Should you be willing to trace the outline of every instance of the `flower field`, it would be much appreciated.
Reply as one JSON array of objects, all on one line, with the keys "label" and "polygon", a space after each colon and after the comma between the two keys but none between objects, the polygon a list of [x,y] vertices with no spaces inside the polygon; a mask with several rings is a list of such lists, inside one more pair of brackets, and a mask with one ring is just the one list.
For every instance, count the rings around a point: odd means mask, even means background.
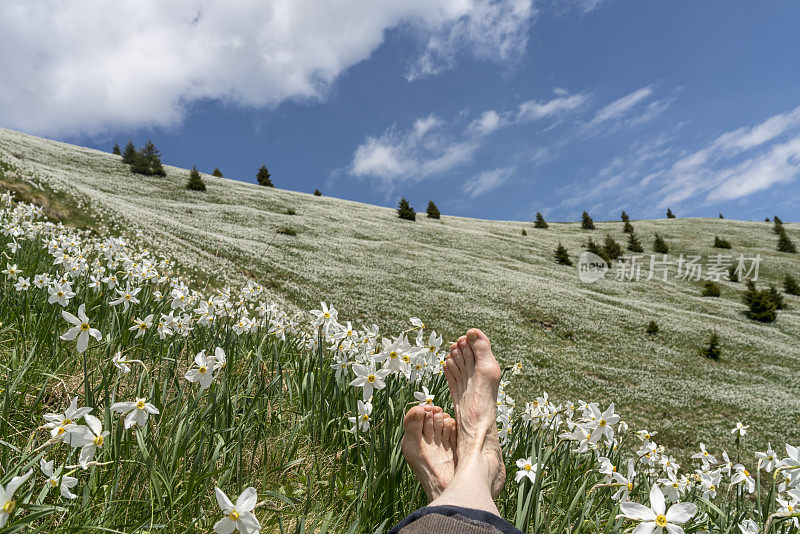
[{"label": "flower field", "polygon": [[[0,311],[0,523],[6,531],[217,532],[372,532],[385,530],[425,501],[400,452],[403,413],[409,406],[430,400],[450,409],[441,363],[450,341],[471,325],[487,330],[506,366],[497,417],[510,479],[497,505],[506,518],[529,532],[656,532],[792,532],[797,529],[800,477],[798,300],[786,297],[790,306],[770,327],[745,320],[735,283],[724,282],[722,299],[701,299],[699,284],[674,281],[579,283],[574,270],[555,265],[549,257],[560,240],[576,255],[585,236],[574,224],[554,224],[542,234],[518,235],[524,224],[444,218],[442,223],[396,221],[391,211],[333,199],[258,188],[204,175],[209,191],[201,198],[180,188],[184,172],[167,167],[167,179],[131,178],[111,156],[2,130],[0,148],[5,176],[55,194],[68,195],[93,223],[93,231],[78,231],[43,219],[39,208],[2,196],[0,247],[3,251]],[[775,282],[799,260],[775,253],[769,224],[728,220],[635,221],[638,232],[660,232],[677,251],[698,252],[716,232],[749,254],[763,254],[762,279]],[[725,357],[717,364],[697,356],[702,337],[713,328],[721,335]],[[645,336],[643,328],[652,317],[662,326],[658,337]],[[618,223],[597,223],[601,230],[620,234]],[[288,224],[297,230],[295,237],[275,232]],[[787,232],[800,240],[797,225],[786,224]]]}]

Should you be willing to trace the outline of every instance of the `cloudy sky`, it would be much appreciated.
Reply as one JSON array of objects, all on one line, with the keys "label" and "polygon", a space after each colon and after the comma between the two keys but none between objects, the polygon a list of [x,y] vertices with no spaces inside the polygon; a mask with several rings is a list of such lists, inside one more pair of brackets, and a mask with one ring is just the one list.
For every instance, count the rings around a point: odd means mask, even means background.
[{"label": "cloudy sky", "polygon": [[499,219],[531,219],[538,209],[550,220],[575,220],[585,208],[598,219],[615,219],[623,208],[634,218],[660,217],[669,206],[680,216],[718,216],[754,220],[778,214],[787,220],[800,220],[800,32],[800,2],[646,2],[615,0],[223,0],[35,2],[0,2],[0,126],[105,150],[117,142],[154,140],[168,164],[211,171],[216,164],[229,177],[254,182],[256,168],[267,163],[278,187],[392,206],[403,194],[420,210],[432,198],[446,214]]}]

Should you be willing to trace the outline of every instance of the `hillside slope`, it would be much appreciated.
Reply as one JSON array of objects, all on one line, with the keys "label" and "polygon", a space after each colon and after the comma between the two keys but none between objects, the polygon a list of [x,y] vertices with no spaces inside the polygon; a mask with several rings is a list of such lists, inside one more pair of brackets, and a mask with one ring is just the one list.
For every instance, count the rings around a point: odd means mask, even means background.
[{"label": "hillside slope", "polygon": [[[523,362],[525,390],[515,392],[521,402],[546,389],[553,397],[613,401],[631,423],[660,432],[660,443],[673,447],[694,447],[698,441],[719,443],[737,420],[753,425],[748,437],[754,448],[765,446],[767,440],[784,442],[800,440],[800,298],[786,296],[788,306],[773,325],[756,324],[742,315],[741,284],[722,282],[722,298],[701,298],[701,283],[673,279],[619,283],[612,276],[593,284],[581,284],[574,269],[554,264],[551,253],[561,241],[576,258],[589,236],[601,241],[606,232],[625,244],[621,222],[598,223],[595,232],[582,231],[577,223],[556,223],[541,231],[528,222],[490,221],[443,216],[441,222],[420,217],[416,222],[400,221],[391,209],[252,185],[203,175],[209,189],[203,194],[183,189],[189,171],[166,166],[167,178],[148,178],[132,175],[116,156],[0,129],[0,160],[13,163],[19,180],[77,200],[116,232],[135,234],[155,248],[177,256],[182,264],[196,266],[198,279],[222,283],[252,277],[268,286],[278,299],[306,309],[323,299],[336,305],[341,317],[392,329],[405,328],[407,317],[417,315],[449,341],[471,325],[485,329],[505,363]],[[759,284],[779,281],[788,272],[800,277],[800,256],[776,252],[777,239],[768,223],[712,219],[632,221],[649,255],[655,232],[668,241],[671,256],[694,254],[705,256],[721,252],[711,247],[716,234],[732,242],[731,254],[762,255]],[[697,352],[713,330],[722,340],[723,357],[718,363],[702,358]],[[644,326],[653,318],[660,324],[660,333],[653,337],[644,334]],[[800,224],[785,224],[790,237],[800,244]]]}]

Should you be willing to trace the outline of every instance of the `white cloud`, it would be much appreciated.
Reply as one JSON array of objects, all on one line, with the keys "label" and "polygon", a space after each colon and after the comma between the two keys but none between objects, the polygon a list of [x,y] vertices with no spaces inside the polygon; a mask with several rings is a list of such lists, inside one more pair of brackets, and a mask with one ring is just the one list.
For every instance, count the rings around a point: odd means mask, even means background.
[{"label": "white cloud", "polygon": [[652,86],[646,86],[635,91],[609,104],[597,111],[590,124],[597,124],[621,117],[629,112],[637,104],[650,97],[653,91]]},{"label": "white cloud", "polygon": [[389,127],[380,137],[370,136],[356,148],[348,173],[354,177],[374,179],[383,189],[390,191],[401,182],[412,182],[449,171],[471,160],[479,146],[478,141],[472,138],[457,138],[445,129],[445,123],[433,114],[416,120],[412,128],[406,132],[400,132],[396,126]]},{"label": "white cloud", "polygon": [[495,110],[488,110],[483,113],[469,125],[468,129],[478,135],[487,135],[495,131],[507,123],[506,119],[502,118]]},{"label": "white cloud", "polygon": [[499,187],[505,183],[511,176],[515,169],[513,168],[501,168],[482,172],[470,179],[464,186],[464,191],[467,196],[474,198]]},{"label": "white cloud", "polygon": [[674,136],[660,136],[654,139],[635,143],[627,153],[615,157],[608,166],[600,171],[596,180],[565,187],[561,193],[566,199],[562,204],[612,203],[617,206],[624,202],[650,214],[662,213],[665,207],[699,207],[717,203],[744,199],[779,185],[792,182],[800,176],[800,107],[774,116],[754,125],[738,128],[720,135],[700,148],[688,153],[679,145]]},{"label": "white cloud", "polygon": [[[356,149],[347,172],[354,177],[371,179],[380,187],[390,192],[399,184],[405,182],[414,182],[451,171],[471,161],[490,135],[502,128],[539,119],[556,117],[579,108],[589,99],[587,95],[571,95],[563,94],[547,102],[529,101],[521,104],[516,112],[489,110],[482,113],[464,128],[459,122],[448,123],[433,114],[417,119],[408,131],[402,132],[394,125],[388,128],[379,136],[369,136]],[[540,149],[529,156],[533,162],[541,162],[553,156],[547,149]]]},{"label": "white cloud", "polygon": [[41,134],[96,133],[108,128],[179,124],[189,103],[202,99],[217,99],[243,106],[273,106],[290,99],[314,101],[324,99],[341,72],[366,59],[384,42],[388,29],[398,28],[425,43],[422,55],[409,70],[410,79],[432,74],[453,66],[459,53],[502,63],[512,62],[524,51],[528,29],[536,12],[530,0],[302,0],[244,0],[234,3],[217,0],[132,0],[64,2],[53,0],[38,2],[0,2],[0,61],[0,114],[4,126]]},{"label": "white cloud", "polygon": [[412,81],[418,78],[437,74],[454,66],[458,51],[468,47],[476,58],[514,64],[523,54],[527,43],[527,34],[528,28],[537,12],[531,0],[463,0],[450,2],[447,7],[450,15],[456,19],[454,23],[436,28],[428,39],[425,51],[411,66],[406,74],[407,79]]},{"label": "white cloud", "polygon": [[589,99],[589,95],[584,93],[573,95],[569,95],[562,89],[557,89],[556,93],[558,97],[548,101],[540,101],[530,100],[521,104],[517,113],[517,121],[529,121],[554,116],[581,108]]}]

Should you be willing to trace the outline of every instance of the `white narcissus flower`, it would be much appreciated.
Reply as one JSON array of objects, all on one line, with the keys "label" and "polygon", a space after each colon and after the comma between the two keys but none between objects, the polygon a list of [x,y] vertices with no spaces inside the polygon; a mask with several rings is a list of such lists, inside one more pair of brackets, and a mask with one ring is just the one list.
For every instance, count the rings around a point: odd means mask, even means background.
[{"label": "white narcissus flower", "polygon": [[215,495],[218,504],[226,516],[214,525],[214,529],[217,534],[230,534],[236,530],[245,534],[256,533],[260,532],[261,526],[254,514],[252,512],[257,502],[257,495],[256,490],[252,487],[246,488],[237,499],[235,506],[220,488],[215,487]]},{"label": "white narcissus flower", "polygon": [[62,497],[70,500],[78,497],[70,491],[78,482],[77,478],[65,475],[59,477],[61,469],[60,467],[57,472],[53,472],[54,461],[46,461],[43,457],[40,461],[40,465],[42,472],[47,478],[46,484],[50,487],[54,488],[59,487]]},{"label": "white narcissus flower", "polygon": [[100,331],[90,326],[88,318],[85,313],[85,304],[81,304],[78,310],[78,316],[62,310],[62,315],[65,320],[74,326],[60,337],[64,340],[69,341],[73,340],[77,337],[77,347],[78,352],[83,353],[88,346],[88,341],[90,336],[99,341],[102,339]]},{"label": "white narcissus flower", "polygon": [[57,303],[64,307],[68,305],[70,299],[74,297],[75,293],[72,291],[69,283],[60,284],[54,283],[48,290],[49,295],[48,302],[49,304]]},{"label": "white narcissus flower", "polygon": [[353,371],[357,376],[349,385],[363,388],[362,393],[364,402],[370,399],[375,389],[383,389],[386,385],[383,379],[391,372],[389,369],[383,368],[379,370],[375,370],[375,364],[374,360],[370,360],[368,364],[364,365],[359,363],[355,363],[351,366]]},{"label": "white narcissus flower", "polygon": [[731,484],[740,484],[744,485],[749,493],[753,493],[756,484],[754,479],[744,465],[740,464],[736,464],[734,467],[735,472],[731,475]]},{"label": "white narcissus flower", "polygon": [[414,396],[420,405],[429,405],[433,404],[435,396],[430,394],[426,386],[422,386],[422,391],[414,392]]},{"label": "white narcissus flower", "polygon": [[221,347],[216,347],[215,352],[213,357],[209,357],[209,360],[213,361],[214,365],[214,371],[222,369],[226,366],[227,362],[226,355],[224,351]]},{"label": "white narcissus flower", "polygon": [[0,527],[3,527],[6,523],[9,517],[13,514],[17,507],[16,503],[13,499],[14,494],[21,485],[25,483],[32,474],[34,470],[29,470],[27,473],[21,476],[13,477],[5,487],[0,486]]},{"label": "white narcissus flower", "polygon": [[73,397],[69,406],[63,414],[48,413],[43,416],[46,422],[45,427],[49,429],[52,438],[60,437],[67,443],[71,445],[70,437],[66,432],[71,428],[76,426],[80,419],[93,410],[89,407],[77,408],[78,397]]},{"label": "white narcissus flower", "polygon": [[696,514],[698,508],[692,503],[674,503],[667,511],[664,496],[657,484],[653,484],[650,493],[650,507],[630,501],[620,503],[620,510],[623,516],[629,519],[643,521],[634,529],[634,534],[661,534],[665,528],[669,534],[684,534],[684,529],[678,525],[684,524]]},{"label": "white narcissus flower", "polygon": [[532,483],[535,481],[538,470],[538,464],[534,464],[531,457],[526,458],[521,458],[516,461],[516,465],[519,470],[516,472],[515,481],[518,482],[527,477]]},{"label": "white narcissus flower", "polygon": [[370,428],[370,418],[373,408],[372,404],[368,401],[366,402],[359,400],[357,404],[358,408],[358,417],[348,417],[349,422],[353,425],[351,431],[356,432],[356,425],[361,432],[368,432]]},{"label": "white narcissus flower", "polygon": [[153,314],[151,314],[142,319],[134,318],[134,326],[130,327],[128,331],[136,331],[135,339],[145,334],[148,329],[152,326],[153,322]]},{"label": "white narcissus flower", "polygon": [[133,401],[118,402],[111,405],[112,410],[122,414],[126,414],[124,422],[124,427],[126,430],[138,424],[141,428],[147,425],[148,415],[156,415],[160,413],[158,409],[153,405],[147,402],[145,398],[137,398]]},{"label": "white narcissus flower", "polygon": [[738,432],[738,437],[742,437],[747,434],[747,429],[749,429],[749,425],[744,425],[740,422],[737,422],[735,426],[731,431],[731,434],[737,434]]},{"label": "white narcissus flower", "polygon": [[81,451],[79,457],[79,464],[83,469],[87,469],[89,462],[91,462],[97,449],[103,447],[105,439],[109,434],[109,431],[104,431],[101,422],[94,416],[88,414],[85,416],[86,426],[75,426],[67,430],[67,435],[70,444],[74,447],[81,447]]},{"label": "white narcissus flower", "polygon": [[195,366],[189,369],[185,374],[185,379],[192,383],[199,382],[201,391],[204,390],[210,386],[214,378],[213,372],[215,367],[215,358],[207,357],[204,350],[196,355],[194,360]]},{"label": "white narcissus flower", "polygon": [[128,374],[131,370],[130,365],[126,365],[130,362],[123,356],[121,352],[117,352],[112,358],[112,364],[116,367],[120,374]]}]

